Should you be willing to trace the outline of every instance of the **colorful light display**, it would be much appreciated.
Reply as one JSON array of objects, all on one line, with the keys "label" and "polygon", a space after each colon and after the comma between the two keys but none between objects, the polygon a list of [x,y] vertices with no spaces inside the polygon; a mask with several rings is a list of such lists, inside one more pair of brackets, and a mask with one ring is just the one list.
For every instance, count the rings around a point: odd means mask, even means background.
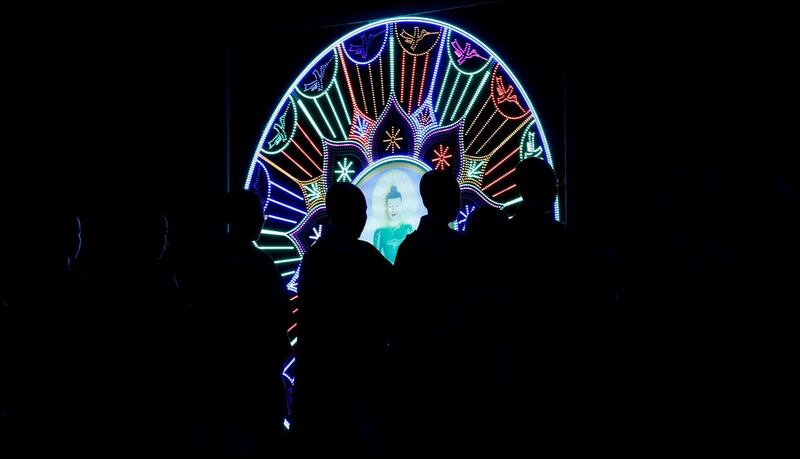
[{"label": "colorful light display", "polygon": [[[269,118],[249,168],[245,188],[255,191],[263,200],[266,223],[257,247],[270,253],[285,277],[287,289],[296,293],[300,264],[307,249],[321,236],[326,215],[325,196],[328,187],[337,182],[351,182],[362,188],[367,198],[369,220],[362,239],[385,246],[380,251],[393,260],[393,239],[415,226],[424,212],[417,188],[422,172],[434,169],[452,172],[461,186],[463,207],[453,227],[463,232],[468,214],[480,205],[511,209],[521,201],[511,175],[519,160],[539,156],[553,166],[552,155],[540,121],[530,99],[512,72],[490,48],[466,31],[440,21],[416,17],[401,17],[374,22],[352,31],[322,51],[292,83]],[[560,220],[557,200],[554,210],[556,219]]]},{"label": "colorful light display", "polygon": [[[461,185],[464,202],[463,215],[476,206],[489,205],[508,209],[521,201],[510,175],[519,160],[538,156],[553,165],[550,149],[531,101],[509,68],[481,41],[461,29],[436,20],[420,18],[394,18],[368,24],[346,35],[319,54],[291,85],[270,117],[251,163],[245,186],[262,196],[267,224],[257,247],[270,252],[277,263],[287,268],[284,273],[297,273],[305,251],[319,237],[326,214],[324,204],[326,190],[333,182],[354,182],[386,158],[407,157],[419,161],[425,169],[451,170]],[[292,274],[286,286],[294,291],[298,277]],[[419,191],[397,189],[406,202],[408,194]],[[367,195],[368,206],[382,201]],[[454,227],[463,231],[465,222],[460,221]],[[383,212],[374,209],[375,218]],[[557,203],[554,214],[559,218]]]}]

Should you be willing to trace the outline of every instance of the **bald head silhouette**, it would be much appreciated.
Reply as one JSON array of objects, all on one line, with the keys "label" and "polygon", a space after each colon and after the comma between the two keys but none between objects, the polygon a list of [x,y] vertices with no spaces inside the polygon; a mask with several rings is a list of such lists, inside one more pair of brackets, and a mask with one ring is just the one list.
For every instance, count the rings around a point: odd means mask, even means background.
[{"label": "bald head silhouette", "polygon": [[557,192],[557,182],[555,174],[549,164],[542,160],[537,158],[529,158],[520,162],[516,168],[513,177],[523,199],[523,205],[531,209],[543,212],[549,211],[553,207]]},{"label": "bald head silhouette", "polygon": [[461,204],[460,190],[457,180],[448,172],[432,170],[425,173],[422,177],[420,183],[420,193],[423,203],[427,209],[429,216],[449,222],[455,219]]},{"label": "bald head silhouette", "polygon": [[363,230],[366,223],[367,217],[366,211],[367,207],[365,198],[363,192],[357,187],[350,183],[336,183],[329,188],[326,198],[326,205],[328,214],[331,224],[335,226],[339,232],[349,238],[357,239]]},{"label": "bald head silhouette", "polygon": [[60,238],[58,247],[59,265],[63,267],[63,262],[66,257],[66,268],[70,269],[79,256],[82,246],[82,222],[78,215],[68,212],[60,212],[56,217],[57,233]]}]

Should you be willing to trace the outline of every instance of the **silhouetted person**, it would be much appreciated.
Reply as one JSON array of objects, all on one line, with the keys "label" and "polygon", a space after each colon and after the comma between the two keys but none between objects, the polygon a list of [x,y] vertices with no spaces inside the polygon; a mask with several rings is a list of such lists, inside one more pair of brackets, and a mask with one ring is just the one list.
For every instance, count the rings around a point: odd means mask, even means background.
[{"label": "silhouetted person", "polygon": [[[532,158],[519,163],[513,176],[523,200],[517,213],[511,221],[512,259],[509,284],[515,291],[516,300],[512,310],[509,331],[513,337],[512,398],[506,405],[513,409],[503,417],[514,417],[529,412],[525,422],[515,424],[515,447],[520,448],[534,441],[544,449],[566,443],[573,447],[583,447],[572,440],[576,435],[588,439],[588,435],[601,427],[589,420],[596,389],[600,383],[601,375],[594,371],[591,355],[602,344],[595,339],[594,331],[604,332],[603,325],[594,320],[590,313],[600,305],[588,303],[593,287],[587,282],[582,250],[575,237],[568,232],[565,226],[554,220],[553,207],[557,192],[557,179],[551,167],[543,160]],[[532,438],[530,432],[537,432]]]},{"label": "silhouetted person", "polygon": [[[13,238],[14,250],[13,283],[10,287],[10,296],[4,299],[4,309],[8,316],[0,320],[9,320],[9,329],[2,330],[4,343],[13,353],[13,366],[3,379],[14,384],[7,394],[13,394],[17,403],[12,409],[19,417],[24,435],[21,443],[30,454],[52,452],[53,444],[60,443],[62,451],[70,449],[73,433],[74,413],[81,408],[75,397],[76,364],[77,310],[83,306],[83,283],[76,266],[81,247],[81,221],[75,213],[61,210],[43,211],[37,208],[35,213],[26,212],[16,218],[14,223],[25,232]],[[52,442],[36,442],[36,438],[48,438]]]},{"label": "silhouetted person", "polygon": [[470,304],[473,308],[468,311],[470,341],[474,344],[482,340],[497,343],[498,338],[506,335],[502,330],[501,322],[504,320],[502,314],[498,314],[499,309],[507,306],[510,294],[504,270],[498,268],[508,263],[509,252],[511,248],[507,236],[509,225],[509,217],[504,211],[493,207],[480,207],[471,212],[467,219],[465,233],[466,250],[470,255],[470,263],[471,276],[480,280],[471,284]]},{"label": "silhouetted person", "polygon": [[334,456],[340,453],[348,457],[374,457],[380,448],[377,428],[378,394],[383,390],[381,361],[387,345],[387,316],[403,286],[397,283],[389,263],[373,245],[358,239],[366,223],[366,202],[362,191],[350,183],[336,183],[327,191],[326,204],[330,225],[324,227],[322,235],[306,253],[302,263],[298,292],[302,303],[299,324],[294,402],[295,419],[292,429],[296,433],[301,451],[306,454],[317,453]]},{"label": "silhouetted person", "polygon": [[414,410],[407,414],[406,426],[413,426],[413,436],[405,442],[431,449],[432,453],[460,455],[459,447],[465,446],[458,436],[460,417],[459,410],[468,408],[461,398],[465,396],[459,376],[464,367],[466,356],[463,348],[464,304],[468,293],[464,287],[467,281],[460,267],[467,265],[463,235],[450,228],[459,210],[461,202],[459,185],[453,175],[440,171],[430,171],[424,174],[420,182],[420,195],[429,213],[421,218],[418,229],[405,238],[398,251],[395,266],[400,276],[404,297],[398,342],[400,352],[405,355],[404,374],[411,378],[406,382],[409,398],[404,408]]},{"label": "silhouetted person", "polygon": [[534,309],[543,313],[556,313],[561,299],[566,292],[562,290],[566,269],[571,262],[570,253],[572,249],[566,228],[554,219],[553,206],[557,192],[557,181],[554,172],[545,161],[532,157],[519,163],[513,177],[523,200],[510,225],[511,233],[516,250],[514,252],[521,268],[517,271],[521,277],[519,281],[523,283],[523,293],[530,292],[539,303],[534,305]]},{"label": "silhouetted person", "polygon": [[464,306],[463,347],[469,360],[464,370],[463,380],[467,388],[473,408],[465,413],[464,427],[472,441],[470,456],[475,457],[493,457],[507,441],[507,427],[501,423],[485,422],[490,419],[502,419],[502,409],[508,400],[505,396],[510,389],[511,341],[507,326],[511,319],[507,312],[514,306],[506,270],[512,247],[507,238],[509,222],[508,215],[502,210],[492,207],[479,207],[469,214],[465,228],[466,249],[470,256],[470,265],[465,269],[473,280],[467,287],[470,294]]},{"label": "silhouetted person", "polygon": [[178,409],[176,402],[180,386],[176,380],[180,362],[178,346],[183,342],[180,323],[184,309],[173,273],[164,262],[169,230],[167,219],[155,203],[139,201],[136,196],[122,194],[119,198],[124,205],[112,211],[98,212],[90,222],[92,231],[87,243],[86,273],[90,299],[88,306],[78,312],[82,323],[77,329],[86,384],[81,393],[86,399],[85,434],[89,448],[105,454],[125,452],[142,453],[170,448]]},{"label": "silhouetted person", "polygon": [[283,419],[286,413],[285,392],[281,378],[282,366],[290,351],[287,335],[288,301],[281,277],[272,258],[253,244],[260,236],[264,221],[262,202],[256,194],[248,191],[235,191],[225,196],[220,210],[223,222],[229,225],[229,232],[221,247],[211,247],[208,251],[209,258],[200,278],[195,296],[200,325],[197,340],[199,355],[199,379],[204,390],[195,395],[203,402],[198,403],[203,432],[195,432],[196,438],[188,440],[200,448],[199,454],[214,456],[255,456],[280,451],[284,440]]}]

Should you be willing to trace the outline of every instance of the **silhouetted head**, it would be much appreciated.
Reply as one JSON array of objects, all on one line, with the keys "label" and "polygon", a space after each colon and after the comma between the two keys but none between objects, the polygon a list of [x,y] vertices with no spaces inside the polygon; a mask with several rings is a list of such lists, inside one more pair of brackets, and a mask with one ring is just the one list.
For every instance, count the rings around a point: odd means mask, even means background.
[{"label": "silhouetted head", "polygon": [[390,190],[387,194],[385,203],[386,207],[386,213],[389,226],[399,226],[400,222],[400,210],[402,206],[402,194],[398,191],[396,186],[391,186]]},{"label": "silhouetted head", "polygon": [[472,212],[467,219],[466,228],[466,232],[467,236],[476,241],[485,241],[494,239],[502,236],[508,223],[508,215],[500,209],[492,207],[480,207]]},{"label": "silhouetted head", "polygon": [[230,234],[233,241],[246,242],[256,241],[260,236],[264,223],[264,219],[261,199],[255,193],[245,190],[238,190],[228,193],[224,198],[222,211],[224,222],[230,225]]},{"label": "silhouetted head", "polygon": [[557,182],[555,174],[549,164],[543,160],[536,158],[529,158],[520,162],[517,166],[514,173],[514,179],[523,199],[523,204],[527,207],[538,211],[547,212],[551,210],[555,200],[557,192]]},{"label": "silhouetted head", "polygon": [[461,204],[460,190],[457,180],[448,172],[432,170],[425,173],[422,177],[420,183],[420,192],[423,203],[427,209],[430,216],[450,222],[455,219]]},{"label": "silhouetted head", "polygon": [[328,214],[331,224],[335,226],[340,233],[348,237],[355,239],[359,237],[366,223],[367,217],[366,211],[367,207],[365,198],[363,192],[357,187],[350,183],[336,183],[329,188],[326,198],[326,205]]},{"label": "silhouetted head", "polygon": [[60,240],[60,256],[66,258],[66,268],[70,269],[73,264],[78,257],[81,250],[82,242],[82,227],[80,218],[76,215],[72,213],[63,213],[58,216],[57,226],[57,230]]},{"label": "silhouetted head", "polygon": [[19,239],[14,241],[23,256],[34,270],[40,269],[51,273],[69,271],[78,257],[82,247],[81,220],[75,213],[68,210],[57,209],[53,212],[40,213],[36,215],[31,213],[26,219],[29,225]]},{"label": "silhouetted head", "polygon": [[152,205],[144,205],[137,209],[131,209],[126,228],[134,233],[124,239],[126,244],[130,244],[130,252],[134,258],[146,263],[150,263],[162,259],[167,246],[168,230],[168,224],[166,216],[156,207]]},{"label": "silhouetted head", "polygon": [[162,258],[167,248],[168,242],[169,226],[167,216],[159,212],[156,218],[158,221],[158,233],[154,236],[155,238],[156,259],[159,260]]}]

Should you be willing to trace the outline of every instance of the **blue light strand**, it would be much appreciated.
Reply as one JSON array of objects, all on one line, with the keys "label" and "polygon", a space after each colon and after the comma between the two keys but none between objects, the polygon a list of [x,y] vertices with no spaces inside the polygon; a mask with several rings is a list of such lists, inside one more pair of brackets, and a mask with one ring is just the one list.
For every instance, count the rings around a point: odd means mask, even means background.
[{"label": "blue light strand", "polygon": [[276,187],[294,197],[304,202],[304,198],[289,190],[284,187],[273,181],[269,181],[271,185]]},{"label": "blue light strand", "polygon": [[268,201],[297,212],[303,215],[307,215],[307,212],[303,210],[298,209],[282,202],[276,200],[272,198],[269,198]]},{"label": "blue light strand", "polygon": [[277,220],[296,225],[298,222],[296,221],[277,216],[273,214],[269,214],[267,218],[267,222],[269,219],[273,219]]}]

